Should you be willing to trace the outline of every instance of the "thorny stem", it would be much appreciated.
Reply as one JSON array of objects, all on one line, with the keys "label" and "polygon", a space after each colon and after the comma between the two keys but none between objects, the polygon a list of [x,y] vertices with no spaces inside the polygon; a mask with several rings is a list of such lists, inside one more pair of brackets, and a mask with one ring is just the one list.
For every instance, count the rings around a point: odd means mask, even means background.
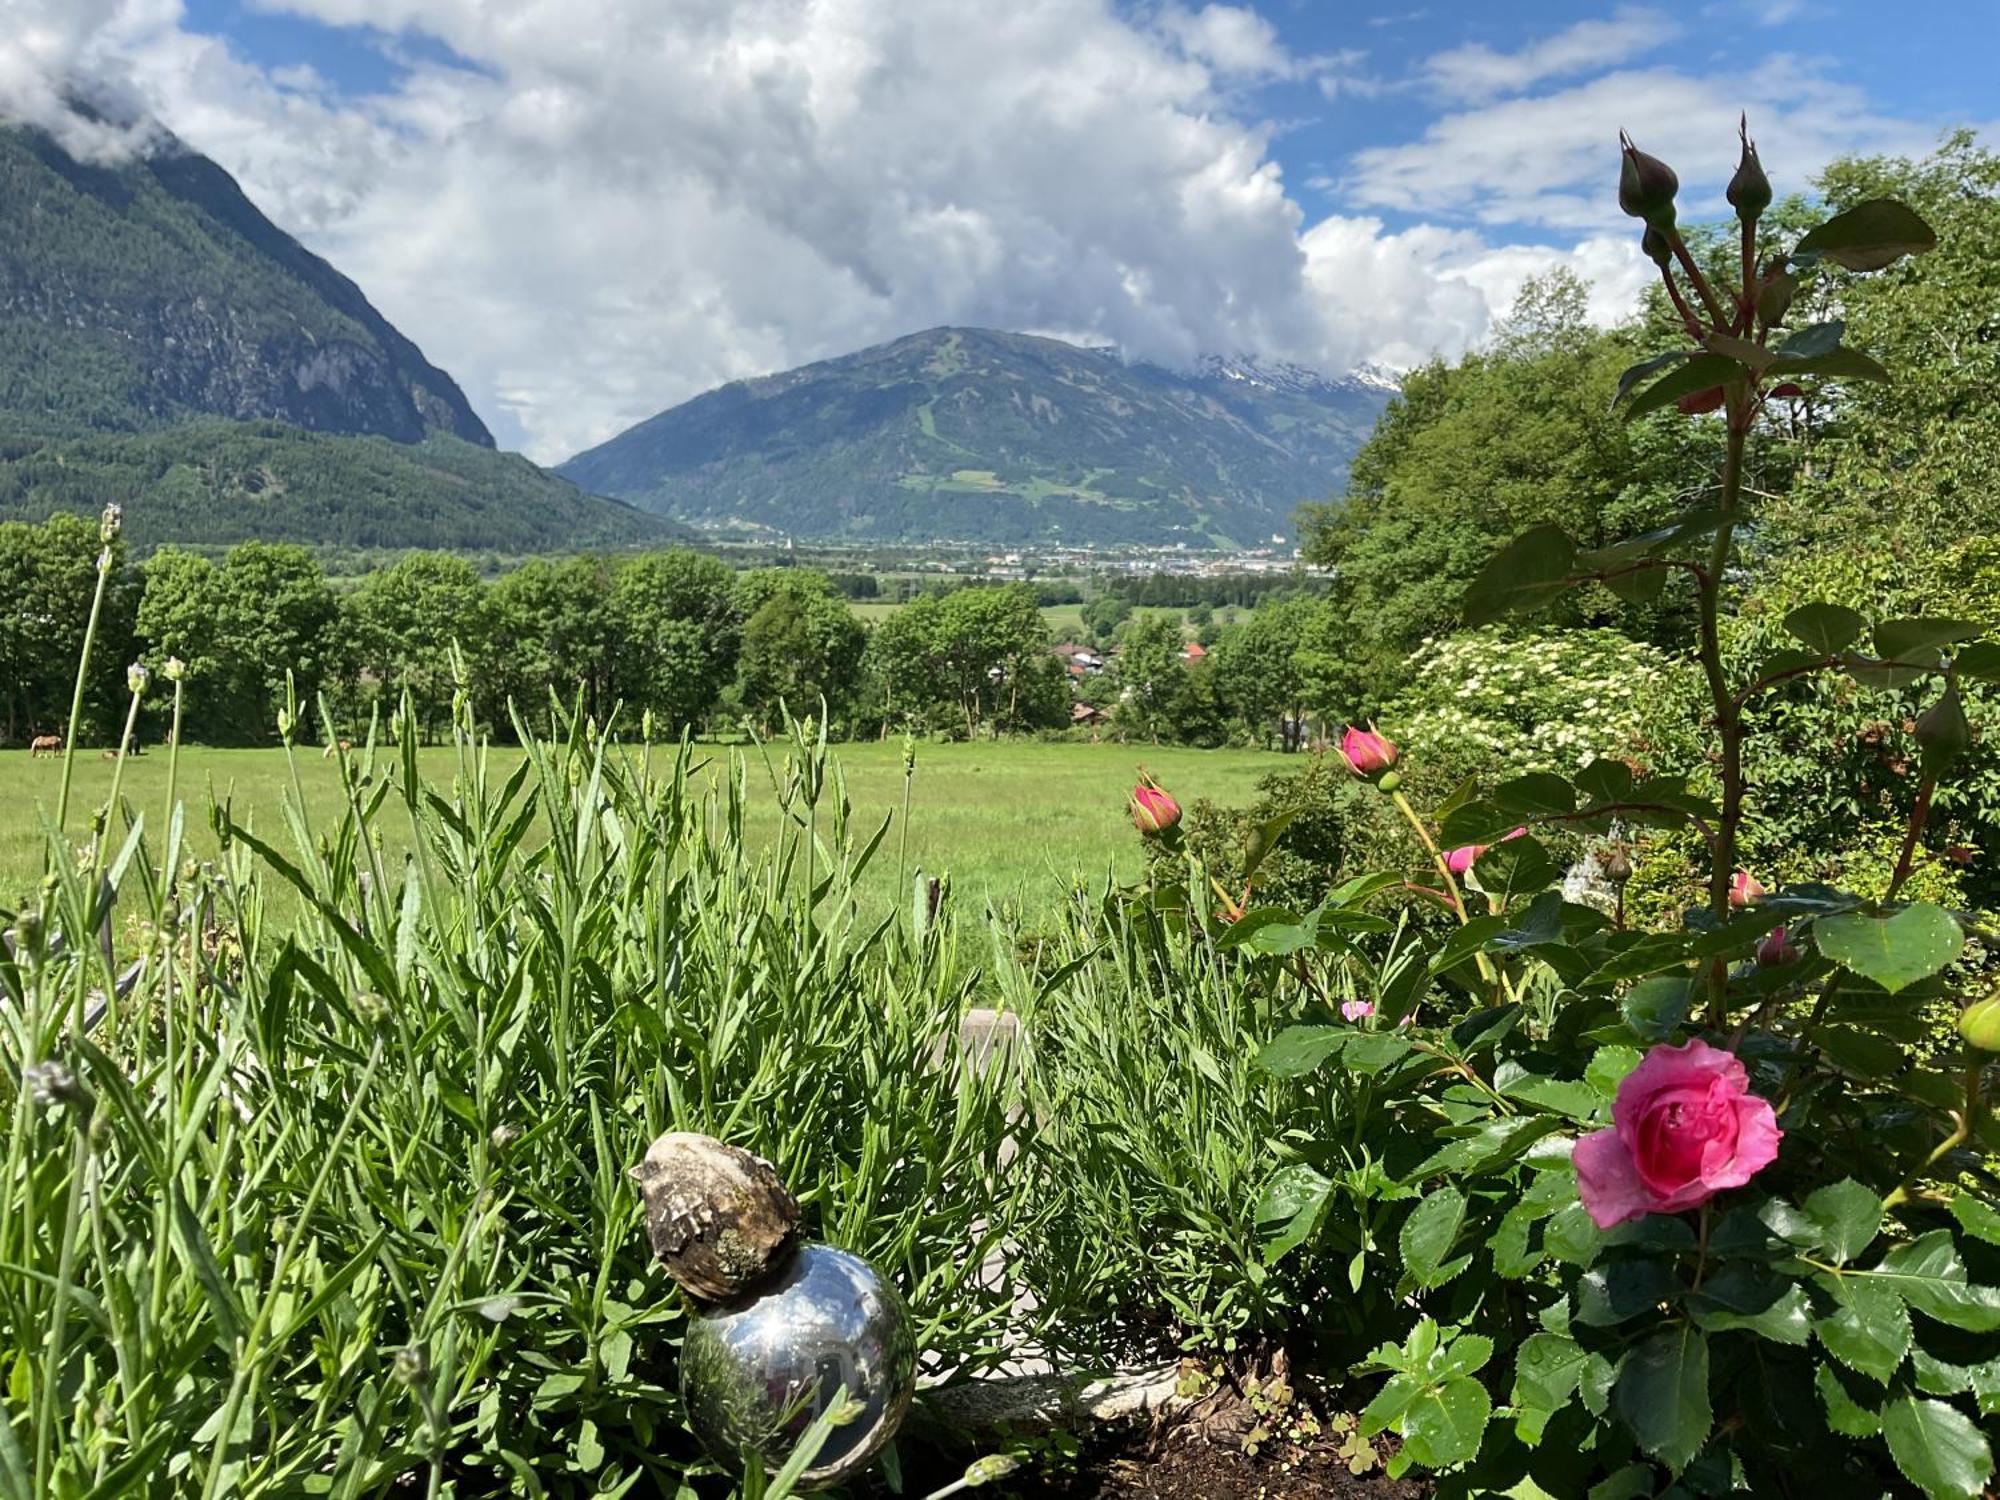
[{"label": "thorny stem", "polygon": [[1678,229],[1673,229],[1666,237],[1675,256],[1710,316],[1713,326],[1719,331],[1726,331],[1734,326],[1721,301],[1694,259]]},{"label": "thorny stem", "polygon": [[1927,774],[1921,778],[1897,864],[1884,897],[1884,902],[1893,902],[1913,870],[1916,851],[1929,814],[1937,782],[1936,774]]},{"label": "thorny stem", "polygon": [[[1720,488],[1719,522],[1712,544],[1709,564],[1698,590],[1700,662],[1715,712],[1714,722],[1720,740],[1722,807],[1711,848],[1710,908],[1718,918],[1726,917],[1744,801],[1742,750],[1745,733],[1740,705],[1730,688],[1724,669],[1719,634],[1720,589],[1739,516],[1744,455],[1754,407],[1749,389],[1740,383],[1728,387],[1725,459]],[[1719,959],[1710,963],[1707,977],[1711,1025],[1721,1025],[1726,1013],[1727,964]]]}]

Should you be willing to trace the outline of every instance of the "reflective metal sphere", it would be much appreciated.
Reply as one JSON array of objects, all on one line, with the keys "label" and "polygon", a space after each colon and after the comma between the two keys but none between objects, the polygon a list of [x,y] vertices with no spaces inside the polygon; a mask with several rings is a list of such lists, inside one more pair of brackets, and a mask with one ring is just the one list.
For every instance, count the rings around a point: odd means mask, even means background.
[{"label": "reflective metal sphere", "polygon": [[915,1339],[907,1309],[894,1285],[859,1257],[829,1245],[802,1245],[783,1279],[759,1297],[708,1312],[690,1322],[681,1353],[681,1385],[691,1425],[711,1454],[739,1469],[753,1453],[762,1459],[767,1475],[782,1465],[813,1421],[831,1406],[841,1388],[862,1408],[853,1419],[832,1429],[805,1478],[814,1485],[837,1482],[857,1475],[894,1434],[906,1413],[914,1391]]}]

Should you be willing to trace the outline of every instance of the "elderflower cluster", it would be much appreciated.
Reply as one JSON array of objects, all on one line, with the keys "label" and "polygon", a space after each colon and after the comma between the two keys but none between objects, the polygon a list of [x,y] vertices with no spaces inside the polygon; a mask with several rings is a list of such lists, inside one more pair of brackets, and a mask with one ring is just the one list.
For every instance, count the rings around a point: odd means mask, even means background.
[{"label": "elderflower cluster", "polygon": [[1408,683],[1385,717],[1409,747],[1424,751],[1483,751],[1512,771],[1573,771],[1604,755],[1631,756],[1643,752],[1647,706],[1665,690],[1673,666],[1660,652],[1608,630],[1576,630],[1513,636],[1492,630],[1425,642],[1411,658]]}]

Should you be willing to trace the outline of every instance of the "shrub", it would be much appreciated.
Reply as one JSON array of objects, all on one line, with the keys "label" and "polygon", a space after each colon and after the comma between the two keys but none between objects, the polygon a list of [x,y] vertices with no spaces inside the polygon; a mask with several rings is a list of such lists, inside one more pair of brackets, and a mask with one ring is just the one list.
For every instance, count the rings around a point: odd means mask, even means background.
[{"label": "shrub", "polygon": [[[1553,526],[1526,533],[1493,558],[1466,596],[1472,624],[1534,609],[1591,582],[1643,599],[1670,573],[1694,582],[1701,772],[1579,756],[1419,810],[1407,782],[1415,756],[1373,755],[1368,779],[1413,835],[1410,860],[1332,891],[1308,910],[1264,909],[1188,934],[1191,947],[1238,965],[1236,984],[1312,1017],[1277,1030],[1261,1056],[1271,1075],[1303,1081],[1328,1123],[1315,1133],[1276,1132],[1264,1203],[1270,1262],[1355,1247],[1340,1300],[1354,1337],[1336,1355],[1380,1374],[1360,1427],[1401,1437],[1391,1468],[1448,1471],[1455,1493],[1517,1491],[1525,1478],[1550,1495],[1922,1493],[1968,1500],[1987,1489],[2000,1396],[2000,1216],[1993,1208],[2000,1134],[1986,1103],[2000,1031],[1991,1021],[1990,926],[1917,896],[1926,829],[1974,760],[1974,684],[2000,682],[2000,646],[1977,620],[1876,617],[1818,599],[1788,607],[1775,650],[1726,652],[1721,624],[1735,535],[1746,519],[1740,455],[1772,384],[1876,375],[1833,323],[1783,329],[1791,277],[1879,268],[1930,243],[1930,231],[1900,204],[1866,203],[1826,221],[1786,253],[1758,260],[1754,225],[1770,194],[1747,138],[1732,199],[1744,221],[1745,294],[1711,286],[1673,230],[1673,173],[1627,144],[1621,202],[1636,215],[1699,352],[1672,351],[1633,369],[1621,386],[1629,411],[1719,412],[1729,454],[1714,498],[1664,530],[1586,553]],[[1782,709],[1803,682],[1905,695],[1910,793],[1882,880],[1859,889],[1750,879],[1740,861],[1762,838],[1766,755],[1785,753]],[[1646,931],[1564,897],[1544,835],[1635,825],[1664,830],[1652,854],[1687,853],[1697,905]],[[1432,885],[1456,921],[1416,959],[1373,903],[1416,878]],[[1881,849],[1879,821],[1863,816],[1857,847]],[[1372,1000],[1372,1013],[1333,1004],[1344,993]],[[1830,801],[1852,791],[1836,767]]]}]

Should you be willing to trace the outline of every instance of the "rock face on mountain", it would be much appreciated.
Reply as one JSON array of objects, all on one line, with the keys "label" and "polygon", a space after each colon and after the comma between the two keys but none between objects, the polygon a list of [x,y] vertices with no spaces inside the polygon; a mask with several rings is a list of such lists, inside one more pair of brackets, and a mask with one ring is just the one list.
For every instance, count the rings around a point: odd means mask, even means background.
[{"label": "rock face on mountain", "polygon": [[165,139],[156,151],[106,165],[75,160],[44,132],[0,123],[0,520],[36,520],[59,508],[94,514],[108,501],[122,503],[135,542],[224,544],[248,538],[371,547],[490,548],[517,552],[671,539],[685,533],[661,519],[585,492],[516,456],[502,454],[456,383],[378,313],[355,284],[270,222],[218,165]]},{"label": "rock face on mountain", "polygon": [[1181,372],[1048,338],[978,329],[940,328],[785,373],[728,385],[668,410],[562,465],[558,471],[588,488],[704,527],[759,529],[801,536],[912,541],[1127,543],[1250,546],[1290,537],[1295,506],[1338,491],[1354,454],[1394,390],[1374,376],[1332,379],[1295,367],[1214,358]]},{"label": "rock face on mountain", "polygon": [[267,220],[217,164],[168,142],[154,153],[109,166],[79,162],[38,130],[0,128],[0,406],[16,414],[118,429],[151,426],[195,415],[278,420],[313,431],[376,435],[410,443],[440,432],[489,448],[493,440],[455,383],[374,310],[356,285]]}]

